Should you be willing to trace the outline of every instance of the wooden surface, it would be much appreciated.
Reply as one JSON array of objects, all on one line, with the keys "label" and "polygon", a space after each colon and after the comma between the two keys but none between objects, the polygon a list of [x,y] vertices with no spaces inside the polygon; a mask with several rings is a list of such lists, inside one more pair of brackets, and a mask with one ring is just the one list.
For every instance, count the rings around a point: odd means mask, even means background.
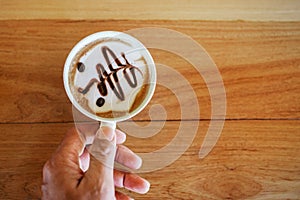
[{"label": "wooden surface", "polygon": [[116,19],[120,20],[124,19],[161,20],[169,19],[176,20],[230,20],[265,21],[300,21],[300,2],[297,0],[254,0],[250,1],[242,0],[190,0],[186,1],[176,0],[153,0],[149,1],[131,0],[85,0],[87,1],[77,0],[68,1],[52,0],[47,2],[36,0],[26,0],[28,1],[12,0],[8,1],[0,0],[1,10],[0,15],[0,19],[85,19]]},{"label": "wooden surface", "polygon": [[[203,137],[208,127],[208,121],[201,121],[198,133],[190,148],[173,164],[159,171],[143,174],[152,184],[150,192],[146,195],[133,195],[138,199],[243,199],[247,198],[256,199],[299,199],[300,177],[299,171],[300,137],[299,131],[300,127],[298,120],[261,120],[257,121],[249,120],[226,121],[221,138],[210,155],[201,161],[198,157],[198,151],[202,143]],[[1,133],[0,137],[1,163],[0,195],[1,199],[36,199],[40,198],[41,168],[46,160],[56,148],[65,131],[72,126],[72,123],[60,123],[50,124],[21,124],[17,125],[5,124],[0,126]],[[171,132],[176,132],[177,122],[167,122],[163,131],[152,139],[150,145],[148,140],[137,142],[137,139],[129,137],[127,142],[128,146],[138,152],[145,151],[152,151],[167,143]],[[190,126],[190,122],[185,122],[183,126]]]},{"label": "wooden surface", "polygon": [[[13,20],[11,21],[0,21],[1,79],[0,122],[69,122],[73,120],[71,106],[64,91],[62,79],[62,74],[64,62],[69,51],[81,38],[97,31],[110,30],[125,31],[133,28],[149,26],[162,27],[173,29],[189,35],[198,42],[207,50],[218,67],[223,79],[227,97],[227,119],[295,119],[300,117],[300,104],[296,102],[300,97],[300,67],[300,43],[299,39],[300,31],[300,22],[281,23],[277,22],[268,23],[264,22],[222,22],[166,21],[83,21],[47,20],[19,21]],[[196,72],[193,66],[178,56],[159,50],[151,49],[155,62],[170,66],[183,75],[191,84],[197,95],[201,112],[200,119],[210,119],[211,111],[210,98],[207,87],[200,74]],[[165,88],[159,86],[151,104],[162,104],[168,110],[168,119],[180,119],[180,109],[175,96]],[[148,119],[147,110],[139,115],[139,119]]]},{"label": "wooden surface", "polygon": [[[227,1],[222,5],[219,0],[184,3],[177,1],[171,5],[156,6],[135,1],[128,3],[123,2],[121,11],[116,13],[104,0],[96,6],[83,5],[76,1],[53,1],[41,4],[34,0],[28,1],[0,1],[2,9],[0,13],[0,132],[0,199],[40,199],[40,190],[42,166],[56,148],[66,131],[73,125],[72,108],[63,88],[62,73],[64,62],[68,53],[78,40],[89,34],[104,30],[126,31],[133,28],[146,27],[162,27],[179,31],[190,36],[205,48],[217,65],[224,82],[227,99],[227,114],[224,128],[220,138],[212,152],[203,159],[199,159],[198,154],[211,119],[211,104],[208,90],[203,79],[186,60],[170,53],[155,49],[149,49],[155,61],[170,66],[184,76],[190,83],[196,94],[201,112],[200,116],[184,118],[181,126],[187,130],[196,129],[197,134],[187,151],[177,160],[165,168],[152,172],[140,174],[151,182],[151,191],[146,195],[131,194],[136,199],[300,199],[300,49],[299,1],[265,1],[261,4],[256,1],[250,4],[240,1]],[[167,110],[167,120],[161,132],[153,137],[144,139],[128,136],[126,144],[138,153],[152,152],[168,144],[175,136],[181,121],[179,104],[173,93],[165,87],[159,86],[149,106],[134,119],[142,126],[149,123],[148,109],[151,105],[160,104]],[[161,123],[162,118],[158,115],[153,125]],[[195,127],[195,122],[199,122],[199,127]],[[143,6],[144,12],[138,11]],[[212,19],[219,21],[202,21]],[[114,6],[117,2],[110,1]]]}]

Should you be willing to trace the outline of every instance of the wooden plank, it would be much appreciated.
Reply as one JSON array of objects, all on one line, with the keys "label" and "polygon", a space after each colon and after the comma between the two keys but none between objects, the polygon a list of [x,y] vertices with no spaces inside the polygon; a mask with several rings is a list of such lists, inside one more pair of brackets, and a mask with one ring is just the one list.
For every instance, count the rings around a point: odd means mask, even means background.
[{"label": "wooden plank", "polygon": [[[211,153],[201,161],[198,157],[198,153],[209,124],[209,121],[200,121],[196,137],[185,153],[177,160],[165,168],[152,172],[140,174],[148,179],[152,184],[150,192],[146,195],[132,195],[137,199],[268,199],[298,199],[300,195],[299,191],[300,183],[300,125],[298,120],[286,120],[234,121],[226,121],[223,132],[217,144]],[[0,124],[0,199],[36,199],[40,198],[41,171],[44,163],[51,155],[66,131],[73,124],[44,124]],[[168,121],[160,132],[152,137],[144,139],[128,136],[125,144],[137,152],[151,152],[159,149],[168,144],[176,135],[180,122],[172,122]],[[181,123],[184,129],[197,128],[194,122],[190,121]],[[153,163],[166,156],[158,153]],[[139,126],[147,124],[139,122]],[[161,126],[157,121],[154,125]],[[169,154],[176,153],[176,149]],[[185,136],[188,137],[188,131]]]},{"label": "wooden plank", "polygon": [[163,20],[167,19],[178,20],[244,20],[267,21],[300,21],[300,3],[296,0],[266,0],[262,1],[258,0],[249,1],[229,0],[191,0],[187,1],[175,0],[171,0],[162,2],[158,0],[146,1],[132,0],[128,1],[110,0],[90,0],[83,2],[79,0],[67,1],[62,1],[56,0],[46,1],[30,0],[26,1],[16,0],[7,1],[1,0],[0,3],[1,7],[0,20],[13,19],[132,19],[151,20],[156,19]]},{"label": "wooden plank", "polygon": [[[134,28],[152,26],[169,28],[187,34],[204,47],[214,60],[219,69],[223,79],[227,97],[227,119],[288,119],[300,117],[300,61],[299,57],[300,49],[300,22],[287,23],[273,22],[212,22],[190,21],[77,21],[53,20],[29,20],[17,21],[0,21],[0,71],[0,96],[0,122],[64,122],[73,120],[71,105],[64,91],[62,79],[62,72],[65,59],[72,46],[78,41],[85,36],[98,31],[111,30],[124,31]],[[211,119],[211,108],[210,95],[202,76],[195,70],[193,66],[181,57],[162,50],[150,49],[156,63],[164,64],[174,69],[188,80],[196,94],[201,112],[199,117],[188,117],[185,119]],[[161,104],[167,112],[167,120],[173,120],[181,119],[181,108],[175,95],[169,90],[163,86],[158,86],[150,105]],[[149,120],[148,111],[149,107],[136,118],[143,120]],[[163,120],[160,114],[153,119]],[[186,102],[189,102],[190,95],[186,95]],[[177,88],[180,92],[180,84]]]}]

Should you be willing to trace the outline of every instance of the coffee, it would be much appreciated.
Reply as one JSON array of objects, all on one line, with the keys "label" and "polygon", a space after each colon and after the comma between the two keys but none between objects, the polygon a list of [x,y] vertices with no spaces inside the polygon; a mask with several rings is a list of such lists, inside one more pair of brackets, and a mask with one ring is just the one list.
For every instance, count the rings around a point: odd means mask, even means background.
[{"label": "coffee", "polygon": [[93,41],[87,44],[76,53],[70,63],[68,74],[68,85],[74,99],[83,109],[93,115],[96,115],[102,118],[116,118],[128,115],[141,106],[149,93],[149,89],[151,84],[151,66],[153,69],[153,61],[148,51],[130,40],[117,37],[105,37]]}]

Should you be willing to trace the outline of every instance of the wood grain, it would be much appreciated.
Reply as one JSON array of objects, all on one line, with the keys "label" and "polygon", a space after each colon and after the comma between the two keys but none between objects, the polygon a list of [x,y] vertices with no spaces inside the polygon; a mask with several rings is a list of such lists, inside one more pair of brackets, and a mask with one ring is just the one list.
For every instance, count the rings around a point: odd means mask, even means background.
[{"label": "wood grain", "polygon": [[[186,152],[177,160],[166,168],[154,172],[141,174],[145,178],[149,179],[152,185],[150,192],[146,195],[140,195],[130,194],[137,199],[269,199],[298,199],[300,195],[300,126],[298,120],[285,120],[241,121],[226,121],[224,130],[217,144],[209,156],[202,160],[198,159],[198,152],[208,127],[208,121],[200,121],[196,137]],[[40,199],[41,174],[42,166],[56,148],[65,133],[73,124],[69,123],[59,123],[51,124],[22,124],[16,125],[0,124],[0,199]],[[151,152],[165,146],[176,134],[180,122],[172,122],[168,121],[160,132],[151,138],[144,139],[128,136],[126,145],[138,152]],[[184,129],[194,128],[195,122],[182,122]],[[158,154],[153,162],[165,156]],[[138,122],[140,126],[148,122]]]},{"label": "wood grain", "polygon": [[[75,44],[85,36],[98,31],[110,30],[125,31],[133,28],[146,27],[162,27],[179,31],[190,36],[205,48],[217,65],[223,79],[227,97],[227,119],[300,119],[300,57],[300,22],[216,22],[194,21],[80,21],[58,20],[8,20],[0,22],[0,68],[1,72],[0,77],[0,123],[31,122],[69,122],[73,120],[71,106],[63,88],[62,73],[64,62],[68,53]],[[193,66],[181,57],[165,51],[156,49],[150,49],[156,63],[163,64],[173,68],[188,80],[196,94],[201,112],[200,116],[194,119],[211,119],[211,105],[209,92],[203,79]],[[160,104],[167,110],[167,120],[178,120],[181,116],[180,106],[176,97],[170,90],[163,86],[158,86],[153,99],[147,109],[136,118],[143,120],[149,120],[148,111],[151,105]],[[186,95],[188,104],[190,96]],[[157,116],[156,120],[164,120]],[[176,88],[180,91],[180,84]]]},{"label": "wood grain", "polygon": [[[34,0],[26,1],[0,1],[3,10],[0,14],[0,146],[0,199],[40,199],[40,190],[42,166],[56,148],[64,134],[73,124],[72,107],[63,89],[62,72],[65,59],[69,51],[82,37],[98,31],[109,30],[125,31],[133,28],[150,27],[162,27],[172,29],[188,35],[204,47],[214,60],[219,69],[223,79],[227,97],[227,113],[224,130],[215,148],[205,159],[199,159],[198,154],[211,119],[211,103],[209,92],[202,76],[183,58],[160,49],[150,49],[156,63],[167,65],[181,74],[190,84],[195,92],[201,112],[200,116],[181,119],[181,112],[179,102],[172,90],[162,85],[158,87],[150,104],[141,114],[134,118],[139,125],[152,125],[154,130],[159,128],[166,119],[163,129],[152,137],[137,138],[151,133],[130,128],[126,130],[126,125],[133,125],[132,121],[119,124],[128,134],[126,145],[138,153],[149,153],[160,149],[170,143],[177,133],[180,123],[186,134],[179,145],[170,150],[170,156],[180,152],[180,148],[189,138],[195,129],[197,134],[187,150],[175,162],[160,170],[141,174],[152,183],[150,192],[146,195],[130,194],[137,199],[300,199],[300,193],[300,103],[300,22],[271,22],[166,20],[172,19],[202,19],[203,9],[207,11],[205,19],[209,19],[211,7],[223,12],[213,17],[224,19],[235,19],[241,17],[236,13],[241,12],[244,19],[256,20],[255,15],[262,20],[278,20],[299,21],[299,1],[266,1],[258,6],[254,3],[237,1],[226,1],[227,6],[238,9],[226,18],[222,18],[229,10],[217,0],[208,3],[206,8],[201,8],[200,4],[185,7],[181,1],[171,5],[158,6],[145,5],[145,12],[129,12],[139,7],[121,3],[127,10],[114,15],[111,7],[105,5],[78,7],[78,0],[72,4],[67,1],[53,1],[41,4]],[[168,113],[165,120],[159,112],[154,112],[154,121],[150,121],[148,114],[150,107],[157,104],[162,105]],[[144,160],[145,167],[163,161],[166,155],[161,153],[151,160]],[[68,19],[136,19],[163,19],[163,20],[63,20]],[[96,10],[101,6],[103,12],[84,12],[88,10]],[[60,20],[39,20],[40,18],[54,18]],[[189,105],[190,96],[186,95],[187,99],[184,105]],[[37,20],[4,20],[22,18]],[[181,85],[174,84],[177,90],[181,91]],[[109,6],[116,5],[113,0]],[[131,3],[140,3],[133,0]]]},{"label": "wood grain", "polygon": [[57,0],[46,1],[30,0],[25,1],[17,0],[12,0],[8,1],[2,0],[0,2],[1,9],[0,16],[0,20],[7,19],[95,19],[99,20],[106,19],[122,19],[163,20],[167,19],[178,20],[243,20],[266,21],[300,21],[300,3],[296,0],[266,0],[262,1],[258,0],[247,1],[233,0],[191,0],[187,1],[175,0],[169,0],[165,1],[155,0],[149,1],[129,0],[89,0],[85,1],[75,0],[67,0],[63,1]]}]

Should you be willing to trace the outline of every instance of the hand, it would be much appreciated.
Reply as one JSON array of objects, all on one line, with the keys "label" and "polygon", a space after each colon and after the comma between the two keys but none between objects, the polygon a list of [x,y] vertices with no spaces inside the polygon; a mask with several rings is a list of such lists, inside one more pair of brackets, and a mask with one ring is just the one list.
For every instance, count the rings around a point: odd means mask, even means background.
[{"label": "hand", "polygon": [[147,192],[150,186],[149,182],[134,174],[128,173],[113,169],[113,160],[131,169],[138,169],[141,165],[141,159],[129,149],[121,144],[125,142],[127,136],[119,130],[114,131],[107,127],[102,127],[97,133],[96,137],[92,139],[94,144],[89,147],[89,151],[85,147],[90,137],[79,135],[75,128],[71,129],[66,135],[61,144],[50,159],[46,162],[43,171],[42,199],[100,199],[107,200],[115,199],[120,200],[132,198],[115,190],[115,187],[124,187],[131,191],[143,194]]}]

